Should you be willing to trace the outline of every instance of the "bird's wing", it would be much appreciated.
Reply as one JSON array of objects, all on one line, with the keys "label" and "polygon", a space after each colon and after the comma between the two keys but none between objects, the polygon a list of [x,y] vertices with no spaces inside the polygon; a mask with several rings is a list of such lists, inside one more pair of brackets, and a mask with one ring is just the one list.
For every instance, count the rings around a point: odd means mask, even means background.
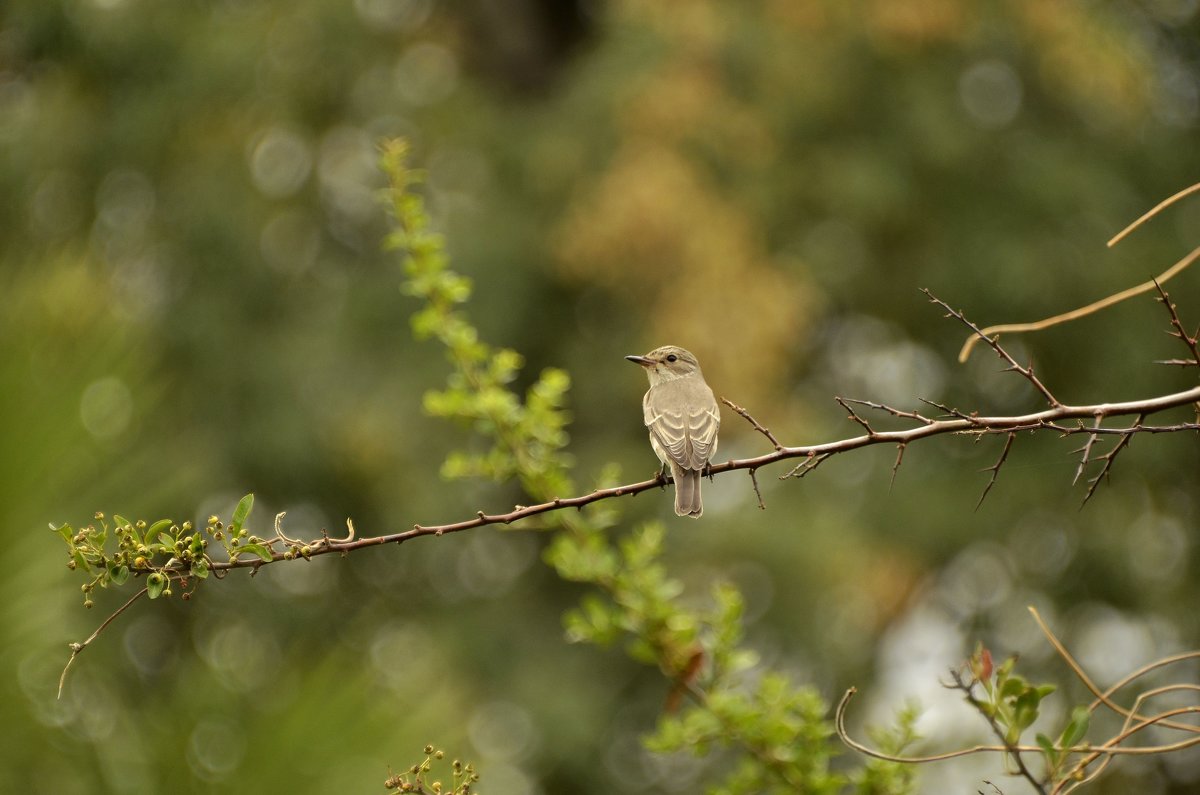
[{"label": "bird's wing", "polygon": [[704,468],[716,451],[720,417],[719,410],[711,391],[701,379],[683,378],[656,386],[647,393],[643,403],[645,424],[657,445],[675,464],[685,469],[700,470]]}]

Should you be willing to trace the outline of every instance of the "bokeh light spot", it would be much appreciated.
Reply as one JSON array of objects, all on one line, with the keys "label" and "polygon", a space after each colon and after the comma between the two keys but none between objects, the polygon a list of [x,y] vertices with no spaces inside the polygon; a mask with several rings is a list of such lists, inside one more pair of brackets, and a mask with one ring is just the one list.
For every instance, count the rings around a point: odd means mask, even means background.
[{"label": "bokeh light spot", "polygon": [[276,127],[260,133],[252,147],[249,160],[252,178],[257,189],[265,195],[274,198],[285,198],[296,193],[304,183],[312,169],[312,156],[310,148],[298,134],[292,131]]},{"label": "bokeh light spot", "polygon": [[449,96],[457,86],[459,70],[453,54],[445,47],[431,43],[420,43],[408,49],[397,64],[395,75],[398,90],[403,99],[414,105],[420,106],[431,105]]},{"label": "bokeh light spot", "polygon": [[114,376],[109,376],[94,381],[85,388],[80,401],[80,416],[85,429],[97,439],[110,439],[119,435],[128,428],[133,414],[133,404],[131,392],[122,380]]},{"label": "bokeh light spot", "polygon": [[244,755],[245,747],[243,732],[236,724],[227,721],[203,720],[193,730],[188,741],[186,757],[192,772],[200,779],[211,782],[224,780],[237,769]]},{"label": "bokeh light spot", "polygon": [[515,704],[504,701],[494,701],[481,706],[472,713],[468,722],[468,735],[473,745],[481,755],[490,759],[515,760],[523,758],[532,751],[538,739],[535,725],[527,710]]},{"label": "bokeh light spot", "polygon": [[383,31],[411,31],[421,26],[428,18],[432,9],[432,0],[355,0],[354,5],[360,19],[370,27]]},{"label": "bokeh light spot", "polygon": [[985,60],[976,63],[965,70],[959,80],[959,95],[965,110],[974,123],[985,129],[1000,129],[1014,121],[1022,105],[1023,89],[1020,78],[1008,64],[998,60]]}]

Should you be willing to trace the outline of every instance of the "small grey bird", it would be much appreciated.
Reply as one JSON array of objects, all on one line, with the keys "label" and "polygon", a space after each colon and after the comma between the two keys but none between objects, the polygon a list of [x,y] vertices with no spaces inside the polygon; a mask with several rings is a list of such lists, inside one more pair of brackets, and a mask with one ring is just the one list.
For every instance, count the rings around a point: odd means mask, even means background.
[{"label": "small grey bird", "polygon": [[677,515],[699,518],[703,511],[701,496],[701,476],[717,449],[720,412],[712,391],[704,380],[697,360],[693,354],[676,346],[662,346],[643,356],[625,356],[627,360],[641,365],[647,373],[650,387],[643,398],[644,422],[649,431],[650,442],[657,456],[670,471],[675,483],[675,511]]}]

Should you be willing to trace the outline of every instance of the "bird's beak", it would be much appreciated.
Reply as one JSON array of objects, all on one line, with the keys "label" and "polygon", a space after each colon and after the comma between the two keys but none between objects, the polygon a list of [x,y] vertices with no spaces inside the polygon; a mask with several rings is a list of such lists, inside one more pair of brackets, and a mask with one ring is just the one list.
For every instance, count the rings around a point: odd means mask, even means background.
[{"label": "bird's beak", "polygon": [[652,366],[655,364],[654,360],[644,356],[630,355],[625,357],[625,359],[632,362],[640,365],[644,367]]}]

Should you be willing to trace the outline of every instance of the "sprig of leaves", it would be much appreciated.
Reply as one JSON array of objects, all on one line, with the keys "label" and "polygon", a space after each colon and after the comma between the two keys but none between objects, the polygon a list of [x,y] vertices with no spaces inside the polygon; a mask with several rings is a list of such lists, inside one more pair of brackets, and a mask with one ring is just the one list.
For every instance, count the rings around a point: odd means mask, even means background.
[{"label": "sprig of leaves", "polygon": [[[968,699],[991,722],[1007,747],[1015,749],[1020,743],[1022,736],[1038,719],[1042,701],[1056,690],[1056,686],[1051,684],[1033,685],[1015,671],[1017,659],[1014,655],[1006,659],[998,666],[994,665],[990,651],[980,643],[967,663],[972,676],[972,683],[968,683]],[[1079,706],[1072,710],[1070,717],[1056,740],[1041,732],[1035,734],[1036,743],[1041,750],[1045,767],[1045,781],[1057,781],[1067,775],[1067,763],[1071,754],[1087,749],[1080,746],[1089,728],[1091,713],[1087,707]],[[979,684],[983,692],[983,699],[971,695],[969,686],[974,683]]]},{"label": "sprig of leaves", "polygon": [[211,543],[216,542],[223,549],[226,559],[233,561],[244,555],[255,555],[265,562],[273,559],[272,549],[264,539],[250,533],[245,525],[254,501],[254,494],[247,494],[237,503],[228,526],[213,514],[198,531],[191,521],[176,522],[168,517],[151,522],[140,519],[132,521],[116,513],[110,518],[101,512],[96,513],[93,522],[76,531],[70,524],[49,527],[61,537],[68,547],[68,568],[78,571],[88,579],[81,588],[85,607],[94,607],[93,593],[97,587],[121,586],[131,577],[146,577],[147,596],[151,599],[173,596],[172,581],[181,585],[183,599],[188,599],[198,583],[208,578],[213,561],[208,552]]}]

